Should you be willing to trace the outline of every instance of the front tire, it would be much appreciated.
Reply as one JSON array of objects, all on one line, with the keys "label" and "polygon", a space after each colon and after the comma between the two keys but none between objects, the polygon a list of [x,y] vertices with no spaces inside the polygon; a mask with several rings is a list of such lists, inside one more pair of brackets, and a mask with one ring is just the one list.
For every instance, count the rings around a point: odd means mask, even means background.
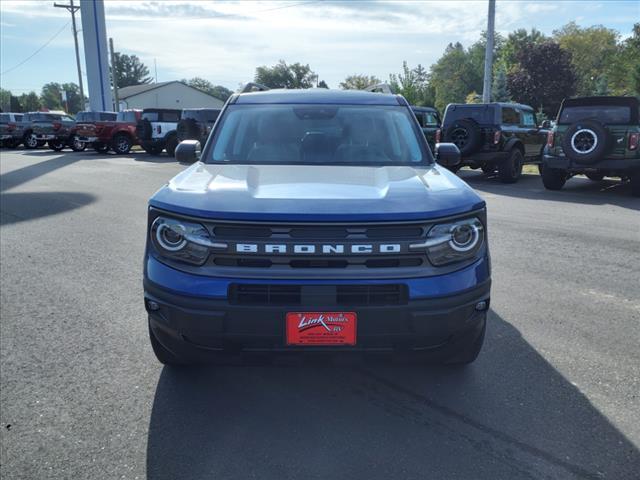
[{"label": "front tire", "polygon": [[162,345],[153,332],[150,322],[148,327],[150,342],[154,353],[159,362],[165,365],[172,366],[185,366],[190,363],[179,357],[169,350]]},{"label": "front tire", "polygon": [[63,141],[59,139],[54,139],[56,140],[49,140],[48,143],[49,148],[55,151],[60,151],[64,149],[65,145],[64,141]]},{"label": "front tire", "polygon": [[34,149],[40,146],[35,134],[31,133],[28,133],[24,135],[23,139],[23,143],[26,149]]},{"label": "front tire", "polygon": [[87,146],[85,142],[80,141],[77,135],[74,135],[72,139],[71,145],[71,149],[75,152],[81,152],[85,150]]},{"label": "front tire", "polygon": [[496,169],[495,165],[490,165],[486,164],[481,167],[482,172],[486,175],[490,175],[494,173]]},{"label": "front tire", "polygon": [[542,171],[542,181],[545,188],[549,190],[559,190],[563,187],[566,182],[567,178],[567,172],[563,170],[559,169],[545,167]]},{"label": "front tire", "polygon": [[524,158],[522,153],[518,148],[514,148],[510,153],[509,157],[498,165],[498,175],[501,182],[508,184],[517,182],[522,172]]}]

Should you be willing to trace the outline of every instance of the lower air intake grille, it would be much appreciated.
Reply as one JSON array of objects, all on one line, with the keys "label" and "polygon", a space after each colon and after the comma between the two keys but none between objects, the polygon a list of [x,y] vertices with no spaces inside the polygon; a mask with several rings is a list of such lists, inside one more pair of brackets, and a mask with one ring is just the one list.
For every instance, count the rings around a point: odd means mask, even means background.
[{"label": "lower air intake grille", "polygon": [[353,306],[377,306],[406,304],[408,300],[407,286],[399,284],[377,285],[353,285],[319,286],[280,285],[258,284],[232,284],[229,288],[229,300],[231,304],[238,305],[307,305],[312,308],[318,305]]}]

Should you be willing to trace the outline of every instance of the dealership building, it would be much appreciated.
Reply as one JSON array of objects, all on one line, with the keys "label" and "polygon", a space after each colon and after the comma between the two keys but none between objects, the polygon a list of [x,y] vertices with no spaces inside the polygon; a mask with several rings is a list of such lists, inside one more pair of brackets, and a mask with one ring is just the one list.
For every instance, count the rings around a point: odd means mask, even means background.
[{"label": "dealership building", "polygon": [[179,81],[169,81],[157,83],[144,84],[125,87],[118,89],[120,109],[169,108],[179,109],[190,108],[221,108],[225,102],[205,92]]}]

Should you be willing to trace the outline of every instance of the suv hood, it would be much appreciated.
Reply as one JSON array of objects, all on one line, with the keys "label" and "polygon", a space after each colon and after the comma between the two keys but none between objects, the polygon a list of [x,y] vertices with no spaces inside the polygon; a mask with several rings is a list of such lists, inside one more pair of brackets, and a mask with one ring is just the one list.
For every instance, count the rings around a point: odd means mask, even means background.
[{"label": "suv hood", "polygon": [[327,221],[354,221],[380,220],[391,221],[428,219],[468,212],[484,207],[485,203],[468,185],[446,169],[438,165],[416,168],[408,166],[367,167],[357,166],[273,165],[213,165],[198,162],[175,177],[150,199],[150,206],[177,213],[207,218],[240,220]]}]

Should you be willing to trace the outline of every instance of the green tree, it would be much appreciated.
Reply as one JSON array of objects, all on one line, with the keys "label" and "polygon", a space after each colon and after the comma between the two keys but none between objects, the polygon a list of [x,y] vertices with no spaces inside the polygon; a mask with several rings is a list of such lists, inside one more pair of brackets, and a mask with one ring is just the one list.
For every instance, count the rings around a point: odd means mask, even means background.
[{"label": "green tree", "polygon": [[11,92],[8,90],[0,88],[0,107],[2,111],[10,111],[11,99]]},{"label": "green tree", "polygon": [[478,104],[482,103],[483,100],[482,95],[474,91],[471,91],[467,96],[465,100],[465,103],[470,104]]},{"label": "green tree", "polygon": [[558,43],[550,40],[542,43],[533,45],[520,51],[517,56],[518,64],[507,76],[507,85],[512,97],[515,101],[533,106],[536,110],[541,108],[547,115],[554,117],[562,100],[566,97],[572,96],[575,92],[576,76],[571,60],[571,54],[560,47]]},{"label": "green tree", "polygon": [[344,90],[363,90],[371,86],[381,83],[381,80],[375,76],[371,75],[371,76],[359,74],[354,74],[346,77],[344,81],[340,83],[340,88]]},{"label": "green tree", "polygon": [[618,51],[613,61],[608,70],[607,75],[609,82],[609,87],[613,95],[634,95],[640,97],[640,23],[636,23],[633,27],[631,35],[623,42],[618,45]]},{"label": "green tree", "polygon": [[518,65],[517,56],[519,52],[533,45],[539,44],[547,40],[546,36],[533,27],[529,33],[526,29],[518,29],[509,34],[502,44],[496,59],[497,70],[503,68],[506,74],[514,67]]},{"label": "green tree", "polygon": [[265,66],[257,66],[254,81],[270,88],[286,88],[290,89],[309,88],[314,87],[316,76],[308,64],[304,65],[300,63],[287,64],[284,60],[280,60],[277,64],[271,67]]},{"label": "green tree", "polygon": [[42,87],[41,96],[41,105],[50,110],[63,110],[62,99],[62,87],[59,83],[51,82],[46,84]]},{"label": "green tree", "polygon": [[435,107],[442,111],[450,103],[464,103],[468,93],[482,90],[482,70],[479,71],[473,63],[469,61],[469,54],[459,42],[447,46],[443,55],[431,68],[430,79],[431,86],[434,90],[435,103]]},{"label": "green tree", "polygon": [[508,102],[511,100],[509,92],[507,86],[507,78],[505,70],[502,66],[499,66],[495,73],[493,81],[492,94],[492,100],[498,102]]},{"label": "green tree", "polygon": [[329,87],[325,81],[323,80],[321,80],[318,84],[318,88],[322,88],[329,89]]},{"label": "green tree", "polygon": [[598,80],[611,69],[620,47],[618,46],[619,33],[615,30],[599,25],[583,28],[578,26],[575,22],[571,22],[554,32],[554,38],[563,49],[571,53],[572,63],[577,76],[577,86],[576,91],[577,95],[593,95],[598,88]]},{"label": "green tree", "polygon": [[74,83],[66,83],[61,85],[61,89],[66,92],[67,98],[67,112],[73,114],[78,112],[84,110],[85,103],[87,99],[81,99],[78,85]]},{"label": "green tree", "polygon": [[122,88],[128,86],[151,83],[152,81],[148,67],[142,63],[136,55],[129,55],[118,52],[115,52],[114,57],[118,80],[118,88]]},{"label": "green tree", "polygon": [[412,105],[424,106],[428,105],[431,106],[434,102],[434,93],[428,82],[429,77],[425,68],[420,64],[416,67],[412,69],[408,66],[407,62],[403,61],[402,73],[396,74],[389,75],[389,82],[393,91],[404,96],[407,101]]},{"label": "green tree", "polygon": [[10,111],[13,112],[22,112],[22,106],[20,102],[20,100],[17,96],[11,95],[10,100]]},{"label": "green tree", "polygon": [[597,80],[594,94],[601,96],[605,96],[610,94],[610,91],[608,87],[608,81],[607,76],[603,74]]},{"label": "green tree", "polygon": [[32,112],[41,110],[42,104],[40,98],[36,92],[32,91],[27,94],[23,94],[19,97],[20,103],[24,112]]},{"label": "green tree", "polygon": [[214,85],[209,81],[200,77],[195,77],[189,80],[183,78],[182,82],[188,85],[203,91],[223,101],[226,101],[232,93],[230,90],[223,86],[218,85]]}]

